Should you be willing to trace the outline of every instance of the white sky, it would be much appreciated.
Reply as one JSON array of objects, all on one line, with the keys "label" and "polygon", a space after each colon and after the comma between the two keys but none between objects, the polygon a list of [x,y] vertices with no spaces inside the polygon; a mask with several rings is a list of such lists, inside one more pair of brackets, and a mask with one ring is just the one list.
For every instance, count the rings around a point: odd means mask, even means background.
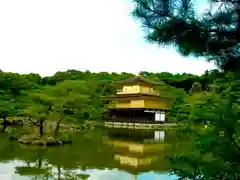
[{"label": "white sky", "polygon": [[203,60],[197,60],[183,57],[172,49],[166,49],[160,48],[156,45],[152,45],[147,43],[144,38],[144,34],[141,29],[140,25],[135,22],[130,14],[133,8],[131,0],[62,0],[0,0],[0,59],[1,63],[0,68],[4,71],[8,71],[22,73],[38,73],[43,76],[52,75],[58,71],[64,71],[68,69],[88,70],[97,72],[101,71],[118,72],[122,71],[136,73],[140,71],[145,71],[158,72],[167,71],[173,73],[180,73],[184,72],[196,74],[201,74],[207,69],[214,68],[213,64],[209,64]]}]

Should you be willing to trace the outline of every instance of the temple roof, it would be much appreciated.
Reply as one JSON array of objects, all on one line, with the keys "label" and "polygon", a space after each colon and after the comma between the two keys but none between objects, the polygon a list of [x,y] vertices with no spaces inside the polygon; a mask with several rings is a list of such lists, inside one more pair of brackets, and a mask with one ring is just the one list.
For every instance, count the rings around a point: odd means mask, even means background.
[{"label": "temple roof", "polygon": [[120,94],[105,96],[107,98],[111,98],[126,97],[133,97],[148,96],[153,97],[157,97],[159,96],[154,94],[140,93],[130,93],[126,94]]},{"label": "temple roof", "polygon": [[127,85],[134,84],[147,85],[151,85],[149,86],[156,85],[161,85],[165,83],[163,82],[154,82],[146,79],[140,76],[136,76],[128,79],[121,80],[116,82],[114,82],[114,84],[119,85]]},{"label": "temple roof", "polygon": [[170,99],[163,94],[157,94],[141,93],[128,93],[126,94],[118,94],[114,95],[102,96],[101,97],[105,99],[109,99],[122,98],[129,98],[144,97],[154,97],[159,98]]}]

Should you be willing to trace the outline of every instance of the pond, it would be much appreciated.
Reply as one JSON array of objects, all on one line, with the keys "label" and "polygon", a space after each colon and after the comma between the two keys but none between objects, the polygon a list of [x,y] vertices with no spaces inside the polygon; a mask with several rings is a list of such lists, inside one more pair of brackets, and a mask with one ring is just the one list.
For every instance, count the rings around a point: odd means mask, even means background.
[{"label": "pond", "polygon": [[158,131],[148,130],[106,129],[97,129],[84,134],[75,134],[73,137],[73,144],[60,147],[42,148],[32,147],[28,147],[8,140],[6,134],[1,134],[0,139],[0,179],[9,180],[47,179],[75,179],[102,180],[154,180],[158,179],[171,180],[177,179],[177,177],[168,173],[171,166],[165,156],[180,151],[184,147],[179,144],[179,139],[177,139],[174,131],[156,130]]}]

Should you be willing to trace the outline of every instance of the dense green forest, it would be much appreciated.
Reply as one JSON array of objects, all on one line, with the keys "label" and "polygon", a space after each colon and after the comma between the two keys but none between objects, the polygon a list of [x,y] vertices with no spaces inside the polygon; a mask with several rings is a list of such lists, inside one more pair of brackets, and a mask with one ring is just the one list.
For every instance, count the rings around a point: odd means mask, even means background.
[{"label": "dense green forest", "polygon": [[[16,73],[0,72],[1,110],[2,118],[19,115],[25,112],[26,113],[30,111],[30,105],[33,106],[40,103],[43,107],[56,104],[65,104],[64,106],[68,105],[70,101],[76,101],[79,110],[76,114],[78,119],[90,120],[99,119],[105,102],[102,101],[100,97],[106,95],[112,94],[116,92],[116,87],[112,86],[111,82],[116,81],[134,76],[132,73],[120,73],[122,74],[102,72],[100,73],[83,72],[75,70],[69,70],[65,72],[58,72],[54,75],[50,77],[42,77],[37,74],[27,74],[21,75]],[[162,90],[172,96],[179,97],[183,91],[187,93],[191,91],[193,85],[197,83],[201,84],[201,89],[208,90],[210,86],[218,75],[222,74],[216,70],[209,72],[207,71],[201,76],[189,74],[173,74],[165,72],[159,73],[141,72],[142,76],[155,81],[163,81],[167,85],[159,88],[168,88],[168,91]],[[60,107],[56,107],[56,109],[50,111],[59,111]],[[169,94],[169,89],[173,90]],[[73,107],[69,107],[70,110]]]},{"label": "dense green forest", "polygon": [[[100,98],[103,96],[115,93],[117,87],[113,86],[111,82],[132,77],[134,75],[130,73],[119,73],[121,74],[103,72],[99,73],[83,72],[75,70],[69,70],[65,72],[58,72],[54,75],[50,77],[42,77],[37,74],[25,74],[21,75],[16,73],[0,72],[1,114],[1,118],[5,118],[11,116],[35,116],[39,118],[42,116],[57,116],[61,114],[72,115],[72,119],[78,119],[79,121],[90,120],[100,120],[104,107],[105,102]],[[210,72],[208,70],[201,76],[189,74],[173,74],[166,72],[159,73],[141,72],[141,75],[149,79],[156,81],[163,81],[166,85],[161,86],[159,90],[174,98],[181,98],[185,92],[188,94],[192,91],[209,91],[216,78],[222,73],[214,70]]]},{"label": "dense green forest", "polygon": [[[107,102],[102,100],[101,97],[107,95],[115,93],[117,87],[112,85],[111,82],[132,77],[134,75],[130,73],[119,73],[121,74],[104,72],[98,73],[93,73],[88,71],[84,72],[73,70],[69,70],[65,72],[58,72],[54,75],[50,77],[42,77],[37,74],[25,74],[21,75],[16,73],[0,72],[1,107],[0,110],[2,119],[5,120],[9,117],[23,116],[38,120],[38,122],[29,121],[36,125],[36,123],[43,124],[44,119],[51,119],[68,122],[83,123],[84,121],[91,120],[99,121],[103,119],[104,106]],[[173,98],[177,102],[182,102],[186,94],[190,94],[194,91],[209,91],[217,76],[224,73],[214,70],[210,72],[207,71],[201,76],[189,74],[173,74],[165,72],[159,73],[141,72],[141,75],[149,79],[156,81],[161,81],[165,82],[165,85],[158,87],[158,90]],[[7,121],[3,121],[3,125],[7,125]],[[42,130],[39,131],[43,134]],[[174,103],[177,105],[180,103]]]}]

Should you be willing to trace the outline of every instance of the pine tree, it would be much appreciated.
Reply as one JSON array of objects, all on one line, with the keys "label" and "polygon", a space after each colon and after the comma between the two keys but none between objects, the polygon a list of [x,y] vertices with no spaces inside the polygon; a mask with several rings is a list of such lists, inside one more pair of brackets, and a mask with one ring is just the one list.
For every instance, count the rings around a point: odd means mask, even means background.
[{"label": "pine tree", "polygon": [[240,58],[239,44],[240,40],[240,0],[208,0],[209,7],[200,17],[197,13],[198,10],[196,6],[196,2],[203,3],[202,0],[195,0],[195,5],[193,0],[134,0],[136,7],[133,13],[134,17],[138,20],[140,20],[146,32],[146,37],[148,41],[162,45],[174,45],[180,53],[187,56],[192,55],[198,57],[204,57],[209,61],[215,62],[218,67],[224,70],[233,71],[240,71],[240,63],[238,59]]},{"label": "pine tree", "polygon": [[[134,17],[141,21],[146,31],[146,37],[148,41],[162,45],[174,45],[180,53],[187,56],[192,55],[198,57],[204,57],[209,61],[215,62],[217,66],[225,72],[223,77],[216,77],[213,91],[204,93],[201,98],[195,99],[191,104],[183,103],[178,106],[176,115],[190,126],[193,125],[194,142],[191,151],[183,154],[170,157],[171,162],[175,165],[172,170],[181,179],[215,180],[222,179],[239,179],[240,175],[240,121],[239,123],[240,115],[240,83],[239,79],[240,69],[240,50],[239,46],[240,38],[240,0],[208,0],[209,8],[201,17],[197,13],[196,2],[200,2],[203,0],[195,0],[195,4],[190,0],[134,0],[136,7],[133,13]],[[195,125],[204,122],[208,122],[207,129],[200,129]],[[193,127],[184,126],[188,131]],[[233,71],[233,73],[228,72]]]}]

